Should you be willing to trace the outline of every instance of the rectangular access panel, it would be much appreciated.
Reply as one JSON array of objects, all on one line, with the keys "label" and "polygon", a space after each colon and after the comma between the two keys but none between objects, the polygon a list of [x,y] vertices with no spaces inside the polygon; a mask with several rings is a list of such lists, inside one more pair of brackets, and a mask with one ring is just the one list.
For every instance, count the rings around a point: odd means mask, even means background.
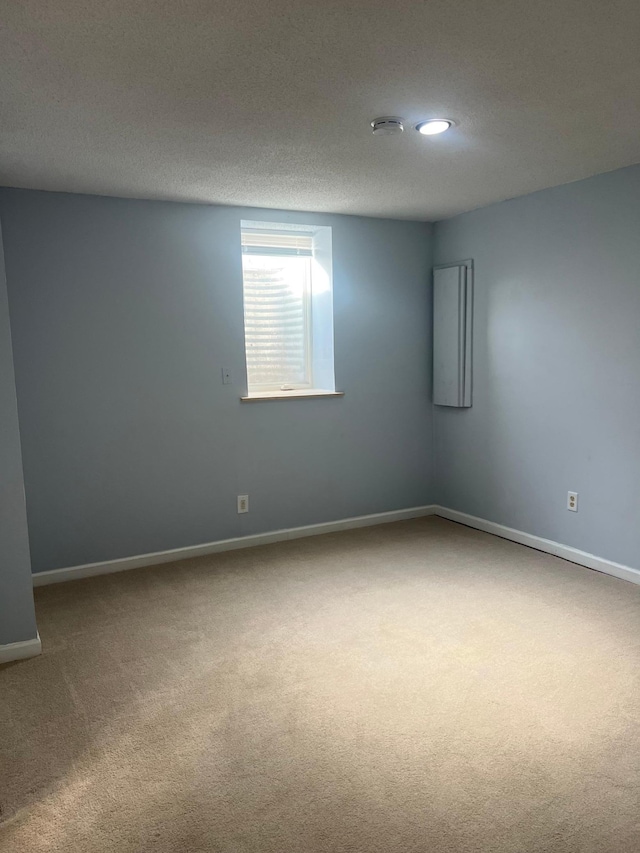
[{"label": "rectangular access panel", "polygon": [[473,284],[473,261],[467,260],[434,268],[433,345],[433,402],[437,405],[456,407],[471,407]]}]

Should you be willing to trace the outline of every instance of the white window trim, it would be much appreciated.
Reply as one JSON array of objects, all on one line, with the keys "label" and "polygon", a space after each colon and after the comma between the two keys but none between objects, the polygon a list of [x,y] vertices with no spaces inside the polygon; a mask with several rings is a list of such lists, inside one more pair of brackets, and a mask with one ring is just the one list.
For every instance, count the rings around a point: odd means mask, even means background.
[{"label": "white window trim", "polygon": [[[335,391],[333,327],[332,258],[332,238],[331,228],[327,226],[314,226],[267,222],[248,221],[242,220],[241,231],[253,230],[265,233],[293,232],[311,234],[313,238],[311,261],[304,300],[306,341],[305,349],[307,359],[306,374],[310,381],[306,383],[293,383],[282,386],[271,384],[254,384],[240,400],[244,402],[263,400],[280,400],[298,398],[341,397],[344,393]],[[245,355],[246,359],[246,341],[245,337]]]},{"label": "white window trim", "polygon": [[301,389],[288,392],[267,391],[261,392],[258,391],[249,393],[245,396],[240,398],[241,402],[246,403],[251,402],[278,401],[296,399],[340,398],[345,396],[344,392],[315,389],[311,389],[305,390]]}]

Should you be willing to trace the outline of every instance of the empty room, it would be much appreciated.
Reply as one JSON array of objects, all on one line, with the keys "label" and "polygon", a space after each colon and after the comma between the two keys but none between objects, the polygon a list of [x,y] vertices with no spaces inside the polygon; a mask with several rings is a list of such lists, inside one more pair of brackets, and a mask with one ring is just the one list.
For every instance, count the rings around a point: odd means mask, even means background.
[{"label": "empty room", "polygon": [[640,5],[634,0],[465,1],[157,0],[4,0],[0,42],[0,853],[638,853],[640,849]]}]

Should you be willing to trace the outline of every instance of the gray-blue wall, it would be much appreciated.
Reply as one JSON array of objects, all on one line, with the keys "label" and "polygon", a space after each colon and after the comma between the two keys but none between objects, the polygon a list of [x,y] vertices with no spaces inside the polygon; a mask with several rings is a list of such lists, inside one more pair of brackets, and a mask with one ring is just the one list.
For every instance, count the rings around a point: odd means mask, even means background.
[{"label": "gray-blue wall", "polygon": [[[435,262],[475,259],[474,389],[472,410],[434,408],[434,433],[439,503],[640,569],[640,167],[632,167],[475,211],[437,224],[435,231]],[[579,513],[566,511],[568,490],[579,491]]]},{"label": "gray-blue wall", "polygon": [[[33,569],[39,571],[190,545],[236,536],[424,504],[433,500],[430,386],[430,226],[418,223],[105,198],[4,189],[0,191]],[[336,383],[345,398],[242,404],[238,400],[245,391],[240,240],[240,218],[332,225],[333,231]],[[250,494],[250,514],[236,514],[236,494]],[[221,384],[221,367],[232,368],[234,384]]]},{"label": "gray-blue wall", "polygon": [[[439,501],[445,505],[639,568],[640,558],[640,167],[633,167],[478,210],[435,226],[435,262],[475,259],[474,406],[469,411],[430,407],[430,227],[417,223],[101,198],[11,190],[0,190],[33,564],[36,571]],[[332,224],[334,237],[336,377],[344,399],[240,404],[244,381],[239,223],[242,218]],[[236,515],[236,494],[250,493],[251,513]],[[580,492],[579,513],[566,511],[567,490]],[[232,367],[234,385],[221,385],[220,367]]]},{"label": "gray-blue wall", "polygon": [[34,610],[20,444],[10,329],[1,232],[0,233],[0,645],[36,638],[36,627]]}]

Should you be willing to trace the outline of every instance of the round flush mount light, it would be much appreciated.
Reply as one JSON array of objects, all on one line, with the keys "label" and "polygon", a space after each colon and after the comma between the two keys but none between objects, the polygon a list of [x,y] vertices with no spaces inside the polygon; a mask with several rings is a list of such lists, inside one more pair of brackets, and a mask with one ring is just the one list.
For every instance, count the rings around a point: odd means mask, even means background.
[{"label": "round flush mount light", "polygon": [[452,127],[454,123],[450,120],[440,119],[434,119],[421,122],[414,127],[420,133],[424,135],[435,135],[443,133]]},{"label": "round flush mount light", "polygon": [[404,131],[404,121],[402,118],[395,116],[386,116],[374,119],[370,124],[371,124],[373,134],[378,135],[383,135],[398,134]]}]

